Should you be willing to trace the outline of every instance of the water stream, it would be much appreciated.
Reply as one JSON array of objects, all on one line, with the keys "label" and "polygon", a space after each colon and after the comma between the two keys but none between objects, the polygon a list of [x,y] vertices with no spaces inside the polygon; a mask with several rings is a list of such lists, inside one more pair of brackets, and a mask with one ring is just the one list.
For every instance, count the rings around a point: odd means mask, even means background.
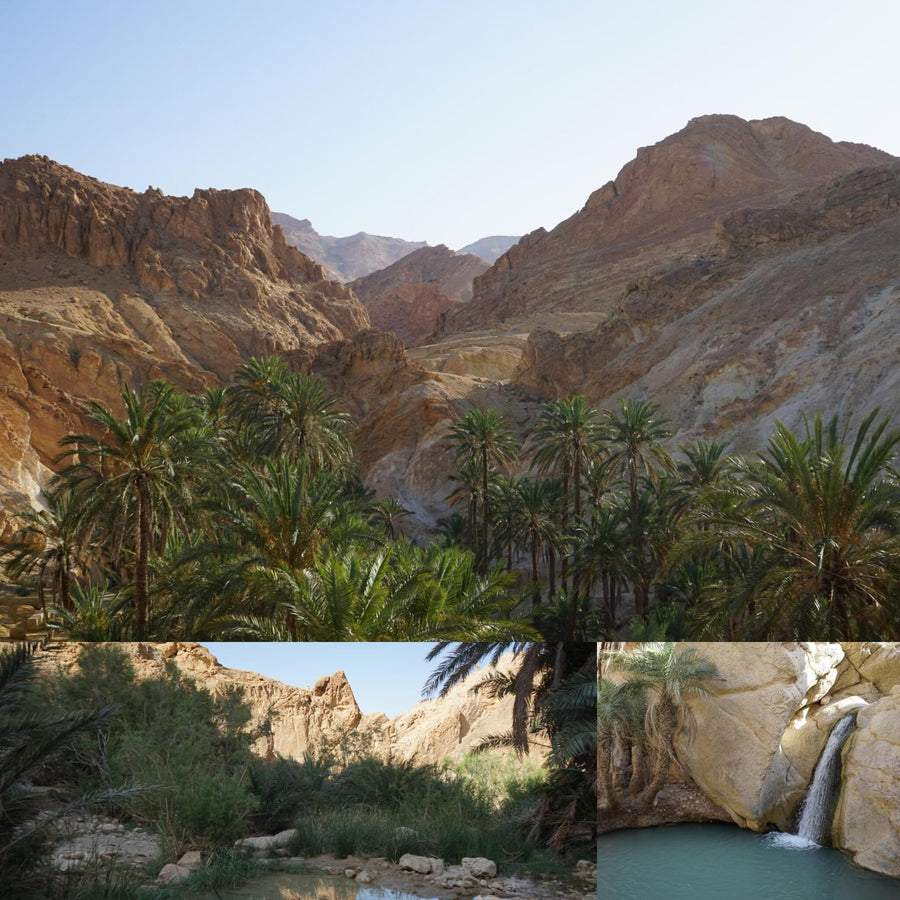
[{"label": "water stream", "polygon": [[799,838],[821,845],[830,843],[830,837],[834,808],[840,789],[841,759],[841,748],[857,724],[855,711],[840,719],[833,728],[820,758],[815,768],[803,802],[796,833]]}]

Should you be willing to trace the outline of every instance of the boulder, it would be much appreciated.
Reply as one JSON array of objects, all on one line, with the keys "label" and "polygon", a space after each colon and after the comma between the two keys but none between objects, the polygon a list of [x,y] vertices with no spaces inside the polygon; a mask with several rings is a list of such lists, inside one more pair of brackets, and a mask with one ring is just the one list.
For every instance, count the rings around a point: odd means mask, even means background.
[{"label": "boulder", "polygon": [[461,867],[474,877],[479,879],[496,877],[497,871],[497,866],[495,862],[486,858],[480,857],[466,857],[461,860]]},{"label": "boulder", "polygon": [[851,853],[854,863],[887,875],[900,878],[900,738],[900,685],[893,687],[890,695],[860,710],[857,717],[857,728],[843,749],[843,787],[833,825],[833,844]]},{"label": "boulder", "polygon": [[251,852],[251,853],[272,851],[285,845],[296,835],[296,829],[288,829],[273,835],[249,837],[237,840],[234,845],[239,852]]},{"label": "boulder", "polygon": [[433,867],[433,863],[440,863],[440,868],[443,872],[443,861],[412,854],[404,854],[399,858],[398,865],[402,868],[422,874],[429,874],[435,871]]},{"label": "boulder", "polygon": [[170,863],[164,866],[157,877],[158,882],[164,884],[180,884],[189,878],[192,873],[190,869],[183,867],[179,865]]}]

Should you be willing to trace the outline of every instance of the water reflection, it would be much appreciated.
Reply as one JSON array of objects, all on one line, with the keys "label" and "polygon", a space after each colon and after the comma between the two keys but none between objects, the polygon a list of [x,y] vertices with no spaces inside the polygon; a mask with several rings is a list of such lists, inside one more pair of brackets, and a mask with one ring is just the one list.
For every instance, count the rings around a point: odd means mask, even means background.
[{"label": "water reflection", "polygon": [[197,895],[204,900],[280,900],[423,900],[421,896],[379,887],[358,885],[352,880],[343,877],[314,874],[266,873],[237,887],[223,888]]}]

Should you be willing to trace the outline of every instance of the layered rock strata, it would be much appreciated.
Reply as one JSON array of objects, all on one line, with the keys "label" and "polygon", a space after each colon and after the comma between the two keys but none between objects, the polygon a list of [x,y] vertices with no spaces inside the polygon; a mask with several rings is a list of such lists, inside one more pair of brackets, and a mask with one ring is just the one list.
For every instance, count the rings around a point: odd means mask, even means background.
[{"label": "layered rock strata", "polygon": [[229,377],[236,365],[251,355],[290,351],[349,336],[368,325],[368,314],[348,288],[327,280],[323,268],[285,242],[281,229],[272,227],[267,204],[256,190],[196,190],[192,197],[167,197],[153,187],[142,193],[102,183],[42,157],[25,157],[0,164],[0,490],[34,496],[64,433],[84,429],[82,411],[88,399],[118,408],[120,386],[163,377],[192,392]]},{"label": "layered rock strata", "polygon": [[457,254],[443,245],[416,250],[392,265],[352,282],[350,286],[368,310],[373,326],[394,333],[407,345],[419,343],[438,330],[444,313],[471,300],[473,279],[483,273],[489,266],[484,260],[471,254]]}]

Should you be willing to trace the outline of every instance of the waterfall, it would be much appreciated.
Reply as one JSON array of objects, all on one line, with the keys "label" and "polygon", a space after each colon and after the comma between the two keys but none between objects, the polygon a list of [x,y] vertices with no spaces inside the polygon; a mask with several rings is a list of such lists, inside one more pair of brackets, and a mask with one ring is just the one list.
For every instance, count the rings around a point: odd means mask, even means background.
[{"label": "waterfall", "polygon": [[833,728],[824,749],[814,770],[812,779],[804,797],[799,821],[796,832],[797,836],[820,845],[829,843],[834,806],[840,786],[840,755],[842,746],[856,725],[856,710],[840,719]]}]

